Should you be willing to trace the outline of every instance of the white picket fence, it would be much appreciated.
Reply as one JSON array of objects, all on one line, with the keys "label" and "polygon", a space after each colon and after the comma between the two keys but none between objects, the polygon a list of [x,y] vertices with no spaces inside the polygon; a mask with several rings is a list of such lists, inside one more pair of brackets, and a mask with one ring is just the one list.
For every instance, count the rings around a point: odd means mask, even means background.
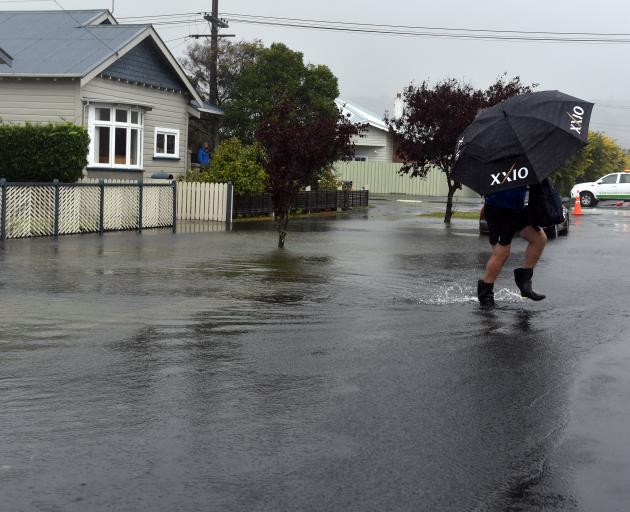
[{"label": "white picket fence", "polygon": [[194,220],[207,221],[232,222],[232,188],[230,184],[198,183],[181,182],[177,184],[177,218],[181,220]]},{"label": "white picket fence", "polygon": [[0,241],[9,238],[23,238],[41,236],[51,236],[124,230],[139,230],[153,228],[174,227],[176,223],[174,212],[175,189],[170,184],[140,184],[134,181],[123,183],[61,183],[57,181],[50,183],[11,183],[0,179]]},{"label": "white picket fence", "polygon": [[[177,182],[177,220],[213,221],[222,222],[232,222],[233,190],[231,184],[187,182]],[[135,180],[105,179],[104,184],[123,184],[138,183]],[[162,183],[171,183],[167,180],[156,180],[144,178],[143,183],[153,184]],[[99,179],[89,179],[85,178],[80,183],[99,183]]]}]

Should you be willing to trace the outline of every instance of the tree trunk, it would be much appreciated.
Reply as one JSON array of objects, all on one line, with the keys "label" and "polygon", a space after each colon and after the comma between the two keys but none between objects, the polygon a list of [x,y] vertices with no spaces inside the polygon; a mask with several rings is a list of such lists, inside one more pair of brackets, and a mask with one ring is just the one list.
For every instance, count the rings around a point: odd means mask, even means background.
[{"label": "tree trunk", "polygon": [[461,184],[451,181],[450,177],[447,177],[448,188],[448,192],[446,208],[444,220],[444,224],[450,224],[453,213],[453,199],[454,195],[457,190],[462,188]]},{"label": "tree trunk", "polygon": [[449,188],[448,192],[444,222],[446,224],[450,224],[453,212],[452,213],[453,200],[453,196],[455,192],[456,188],[452,187],[449,183]]},{"label": "tree trunk", "polygon": [[287,235],[287,229],[289,218],[289,214],[288,210],[284,210],[275,212],[276,225],[279,237],[278,242],[278,248],[284,248],[286,235]]}]

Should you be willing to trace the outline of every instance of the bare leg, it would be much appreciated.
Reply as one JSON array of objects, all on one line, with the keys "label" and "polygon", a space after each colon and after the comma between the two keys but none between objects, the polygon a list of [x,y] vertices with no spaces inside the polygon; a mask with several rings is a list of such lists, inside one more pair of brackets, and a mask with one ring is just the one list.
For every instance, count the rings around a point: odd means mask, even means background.
[{"label": "bare leg", "polygon": [[504,246],[497,244],[493,246],[493,250],[486,266],[486,272],[483,281],[490,284],[495,282],[500,272],[510,255],[510,245]]},{"label": "bare leg", "polygon": [[522,237],[528,241],[528,245],[525,254],[523,268],[528,269],[533,269],[539,260],[544,250],[547,240],[544,230],[537,230],[531,226],[527,226],[520,233]]}]

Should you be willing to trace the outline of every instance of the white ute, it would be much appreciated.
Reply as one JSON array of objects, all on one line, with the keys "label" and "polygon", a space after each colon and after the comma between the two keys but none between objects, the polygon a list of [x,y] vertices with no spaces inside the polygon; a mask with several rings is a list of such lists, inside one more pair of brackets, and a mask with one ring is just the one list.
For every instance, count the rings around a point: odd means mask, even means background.
[{"label": "white ute", "polygon": [[595,182],[576,184],[571,191],[571,198],[574,199],[579,193],[580,202],[583,207],[594,207],[599,201],[606,200],[630,200],[630,172],[626,172],[614,173],[606,175]]}]

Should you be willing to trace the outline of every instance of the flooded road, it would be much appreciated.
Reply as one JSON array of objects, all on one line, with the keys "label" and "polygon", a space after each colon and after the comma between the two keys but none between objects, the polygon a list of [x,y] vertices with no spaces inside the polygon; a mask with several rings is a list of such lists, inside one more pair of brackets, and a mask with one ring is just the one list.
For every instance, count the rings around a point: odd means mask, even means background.
[{"label": "flooded road", "polygon": [[630,458],[625,440],[628,412],[630,351],[626,346],[630,324],[627,302],[630,210],[592,210],[573,226],[569,237],[550,242],[533,281],[548,299],[538,304],[517,297],[510,275],[526,245],[516,240],[511,261],[497,285],[501,308],[491,313],[478,310],[474,288],[489,251],[487,239],[478,236],[476,221],[457,220],[451,228],[417,214],[441,205],[378,201],[368,210],[292,222],[285,251],[278,251],[273,226],[265,223],[236,223],[232,232],[187,233],[153,232],[6,241],[0,251],[0,510],[15,511],[290,511],[392,511],[613,510],[627,498]]}]

